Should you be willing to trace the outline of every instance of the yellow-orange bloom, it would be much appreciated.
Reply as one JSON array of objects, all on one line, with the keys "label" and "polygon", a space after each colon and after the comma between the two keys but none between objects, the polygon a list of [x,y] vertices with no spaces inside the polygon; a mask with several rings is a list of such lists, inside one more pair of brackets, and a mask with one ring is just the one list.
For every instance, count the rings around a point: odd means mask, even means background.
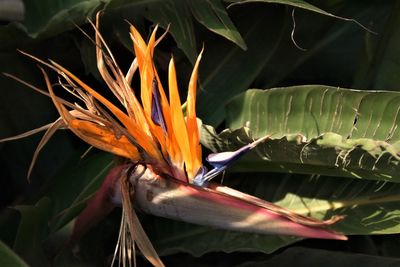
[{"label": "yellow-orange bloom", "polygon": [[[199,64],[202,52],[198,57],[193,70],[188,87],[186,120],[182,111],[174,60],[170,59],[168,77],[169,101],[160,80],[153,59],[155,46],[160,40],[156,39],[157,26],[154,30],[147,44],[135,28],[131,26],[130,33],[136,57],[133,61],[131,67],[125,76],[122,72],[99,32],[99,17],[94,26],[96,33],[96,52],[98,69],[103,79],[125,110],[121,109],[104,97],[65,68],[53,61],[46,65],[57,71],[74,90],[79,91],[86,106],[86,110],[76,105],[70,110],[56,97],[46,74],[45,75],[50,95],[66,126],[79,137],[91,145],[98,148],[135,161],[141,161],[151,164],[156,172],[168,174],[182,181],[191,182],[202,167],[201,152],[195,107],[196,89]],[[141,101],[139,102],[131,86],[132,75],[139,69],[141,90]]]}]

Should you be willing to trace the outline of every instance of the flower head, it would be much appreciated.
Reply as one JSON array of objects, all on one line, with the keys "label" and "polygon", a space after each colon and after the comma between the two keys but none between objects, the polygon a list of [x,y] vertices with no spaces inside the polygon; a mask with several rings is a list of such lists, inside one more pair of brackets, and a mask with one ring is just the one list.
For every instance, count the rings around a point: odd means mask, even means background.
[{"label": "flower head", "polygon": [[[53,61],[49,64],[41,61],[59,73],[66,81],[60,81],[61,86],[82,100],[86,107],[62,101],[56,96],[46,74],[44,72],[50,95],[66,126],[79,137],[91,145],[98,148],[126,158],[134,162],[140,161],[151,165],[154,170],[161,174],[167,174],[185,182],[191,182],[202,168],[201,153],[195,107],[198,68],[202,53],[198,56],[188,86],[186,120],[181,107],[174,61],[171,57],[168,70],[168,98],[159,77],[153,60],[154,48],[163,37],[156,39],[157,26],[153,31],[147,44],[133,25],[130,29],[130,33],[136,57],[133,61],[130,68],[126,74],[122,72],[98,30],[99,22],[97,17],[97,24],[93,25],[96,31],[96,49],[98,69],[102,77],[123,108],[121,109],[62,66]],[[136,98],[134,90],[131,85],[132,77],[138,69],[140,76],[140,101]],[[67,106],[72,107],[68,111]]]}]

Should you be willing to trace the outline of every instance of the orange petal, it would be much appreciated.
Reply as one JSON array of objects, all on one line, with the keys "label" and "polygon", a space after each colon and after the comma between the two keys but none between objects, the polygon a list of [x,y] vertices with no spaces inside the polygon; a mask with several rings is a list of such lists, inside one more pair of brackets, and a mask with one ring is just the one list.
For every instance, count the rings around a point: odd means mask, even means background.
[{"label": "orange petal", "polygon": [[153,61],[154,46],[156,38],[155,38],[158,27],[156,26],[151,35],[145,52],[145,56],[142,69],[141,76],[141,92],[142,102],[144,109],[147,114],[151,114],[152,102],[152,86],[153,80],[155,76],[154,74],[155,68]]},{"label": "orange petal", "polygon": [[101,95],[91,88],[70,72],[66,69],[55,62],[51,61],[54,66],[64,73],[82,87],[86,91],[110,110],[121,122],[136,141],[146,152],[152,158],[156,160],[163,161],[162,156],[151,138],[142,131],[141,130],[140,126],[135,123],[123,112],[119,109],[113,104]]},{"label": "orange petal", "polygon": [[135,146],[129,141],[127,137],[123,135],[117,139],[115,133],[107,128],[96,124],[91,122],[74,119],[68,122],[69,129],[80,138],[89,144],[97,148],[114,154],[120,156],[130,159],[133,161],[139,161],[141,158],[139,152]]},{"label": "orange petal", "polygon": [[[148,115],[151,110],[151,88],[148,87],[148,80],[146,72],[149,72],[146,69],[149,64],[147,61],[150,60],[146,56],[147,49],[148,47],[140,34],[135,27],[131,25],[130,29],[131,31],[131,38],[133,42],[134,46],[135,55],[137,59],[140,73],[141,81],[141,97],[142,103],[144,110]],[[151,84],[151,79],[150,82]]]},{"label": "orange petal", "polygon": [[153,56],[156,39],[157,25],[154,29],[147,45],[147,47],[142,38],[135,28],[132,25],[131,30],[133,36],[135,52],[142,60],[138,60],[141,82],[141,97],[143,108],[147,122],[151,130],[152,135],[154,135],[160,145],[164,157],[168,156],[166,141],[168,135],[164,133],[163,129],[154,123],[151,116],[152,112],[153,90],[153,83],[154,79],[157,79],[158,88],[157,89],[161,98],[161,106],[167,129],[167,130],[172,128],[171,126],[168,102],[164,91],[158,77],[153,60]]},{"label": "orange petal", "polygon": [[192,153],[193,161],[193,167],[188,173],[190,179],[194,178],[202,164],[201,159],[201,147],[199,141],[199,132],[198,128],[195,108],[196,104],[196,95],[198,71],[199,64],[202,56],[203,50],[202,50],[199,55],[197,59],[190,79],[188,91],[187,104],[187,113],[186,111],[187,119],[187,129],[189,137],[190,147]]},{"label": "orange petal", "polygon": [[131,35],[134,45],[135,55],[136,55],[140,73],[141,81],[141,97],[143,108],[147,115],[151,114],[152,90],[152,83],[154,78],[156,78],[158,85],[159,91],[161,98],[161,104],[165,121],[166,121],[167,127],[171,128],[170,118],[169,111],[169,106],[167,98],[161,82],[157,73],[157,71],[154,65],[153,56],[155,46],[159,40],[156,40],[156,34],[158,26],[155,27],[149,40],[148,44],[145,43],[142,37],[135,27],[131,25]]},{"label": "orange petal", "polygon": [[[192,169],[192,157],[189,140],[188,133],[182,110],[181,105],[177,84],[176,73],[174,62],[172,58],[169,64],[169,95],[170,103],[171,117],[174,133],[175,139],[180,149],[177,153],[181,152],[183,156],[183,160],[185,161],[186,169],[187,171]],[[176,158],[176,155],[172,155],[172,157]]]},{"label": "orange petal", "polygon": [[117,139],[115,133],[111,131],[107,128],[88,121],[76,120],[58,100],[55,95],[46,72],[42,68],[41,70],[43,73],[48,90],[55,106],[68,127],[73,132],[80,138],[91,145],[95,147],[136,161],[140,159],[139,153],[136,147],[131,144],[125,136],[121,136],[121,138]]},{"label": "orange petal", "polygon": [[130,26],[131,38],[134,44],[134,48],[136,57],[138,61],[138,65],[141,66],[143,65],[143,60],[147,46],[145,42],[140,34],[137,30],[133,25]]}]

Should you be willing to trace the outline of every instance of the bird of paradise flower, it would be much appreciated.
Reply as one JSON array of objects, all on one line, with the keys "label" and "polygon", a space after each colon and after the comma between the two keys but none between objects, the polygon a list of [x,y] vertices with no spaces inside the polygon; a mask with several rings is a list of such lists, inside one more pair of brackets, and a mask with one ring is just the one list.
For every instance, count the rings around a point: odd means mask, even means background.
[{"label": "bird of paradise flower", "polygon": [[[213,168],[208,172],[202,162],[202,154],[195,108],[198,70],[202,54],[202,50],[195,63],[188,87],[186,120],[182,111],[178,89],[175,65],[172,57],[169,63],[168,72],[168,98],[165,92],[155,67],[153,59],[154,49],[164,36],[156,38],[157,26],[146,43],[134,26],[130,26],[130,35],[136,57],[125,75],[121,70],[99,31],[99,21],[100,13],[97,13],[95,25],[91,23],[95,31],[97,66],[101,76],[108,87],[123,107],[123,111],[62,66],[53,61],[46,62],[26,53],[21,52],[57,72],[59,76],[59,85],[78,99],[82,104],[68,102],[56,96],[46,72],[42,69],[48,92],[39,89],[10,74],[5,74],[52,98],[60,116],[55,122],[35,130],[2,141],[24,137],[42,130],[46,131],[34,154],[29,173],[41,149],[57,129],[67,128],[80,138],[92,146],[124,158],[124,162],[112,168],[99,189],[76,220],[71,240],[77,240],[93,224],[110,213],[113,208],[120,205],[123,211],[118,242],[114,259],[118,255],[122,262],[130,262],[134,260],[135,242],[144,256],[155,266],[164,266],[143,229],[133,207],[152,214],[199,224],[240,231],[345,240],[345,236],[325,228],[341,219],[337,216],[325,221],[321,221],[294,213],[268,202],[227,187],[209,182],[235,160],[261,142],[265,141],[267,137],[262,138],[236,151],[224,152],[210,155],[206,158]],[[140,103],[131,86],[132,77],[138,70],[140,74]]]}]

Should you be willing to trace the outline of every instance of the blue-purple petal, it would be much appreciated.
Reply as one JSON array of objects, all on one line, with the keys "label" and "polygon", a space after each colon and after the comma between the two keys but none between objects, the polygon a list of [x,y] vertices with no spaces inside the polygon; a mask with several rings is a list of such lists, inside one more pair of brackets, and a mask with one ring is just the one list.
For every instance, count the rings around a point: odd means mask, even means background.
[{"label": "blue-purple petal", "polygon": [[216,168],[221,168],[222,166],[226,166],[230,164],[238,159],[247,152],[252,149],[251,143],[235,151],[227,152],[215,153],[208,155],[206,159],[209,163],[211,165]]},{"label": "blue-purple petal", "polygon": [[197,174],[194,180],[194,183],[201,186],[205,185],[208,181],[215,177],[222,172],[231,164],[237,160],[242,156],[258,145],[261,142],[267,139],[270,136],[266,136],[259,139],[235,151],[223,152],[219,153],[215,153],[208,155],[206,159],[214,168],[202,176],[198,175]]},{"label": "blue-purple petal", "polygon": [[161,99],[159,91],[158,84],[157,80],[154,77],[152,84],[152,102],[151,117],[153,121],[156,125],[161,126],[164,131],[165,134],[166,132],[166,126],[165,121],[162,110],[161,103]]}]

